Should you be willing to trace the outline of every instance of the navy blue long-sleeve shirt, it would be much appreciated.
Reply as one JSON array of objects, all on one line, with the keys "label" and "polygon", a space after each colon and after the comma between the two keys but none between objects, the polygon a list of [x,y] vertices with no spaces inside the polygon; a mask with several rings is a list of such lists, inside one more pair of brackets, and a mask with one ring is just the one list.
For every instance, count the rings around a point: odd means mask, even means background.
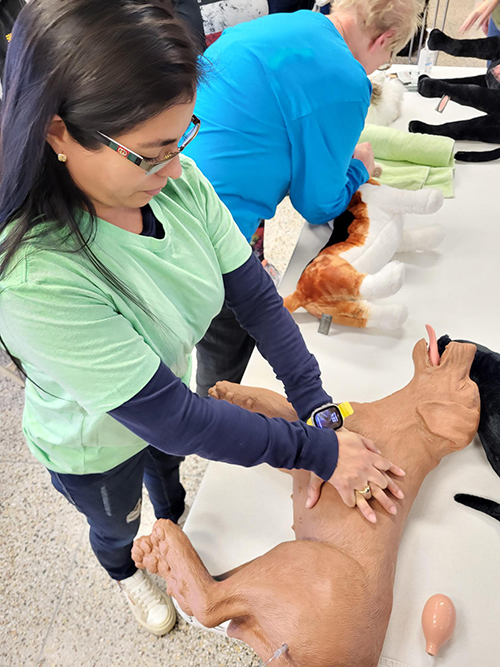
[{"label": "navy blue long-sleeve shirt", "polygon": [[[325,480],[330,478],[336,466],[338,457],[338,442],[334,432],[307,426],[303,421],[289,422],[283,419],[270,419],[262,415],[252,413],[231,404],[211,398],[202,398],[191,392],[165,364],[161,363],[156,373],[146,386],[134,397],[109,414],[146,441],[161,450],[177,455],[197,454],[208,459],[222,461],[250,467],[262,463],[287,469],[301,468],[313,471]],[[322,387],[319,368],[315,359],[308,351],[297,326],[283,304],[269,275],[264,271],[256,258],[253,256],[239,268],[223,276],[227,303],[234,311],[241,325],[256,339],[259,350],[272,366],[278,378],[283,381],[288,398],[302,420],[317,407],[332,400]],[[158,227],[149,207],[144,210],[144,225],[143,234],[156,236]]]}]

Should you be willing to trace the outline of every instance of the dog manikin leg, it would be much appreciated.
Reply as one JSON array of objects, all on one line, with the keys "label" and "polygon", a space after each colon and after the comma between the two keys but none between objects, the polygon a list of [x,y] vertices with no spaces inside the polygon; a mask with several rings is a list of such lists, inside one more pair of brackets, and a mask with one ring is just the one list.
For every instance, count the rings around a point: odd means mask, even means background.
[{"label": "dog manikin leg", "polygon": [[334,301],[323,305],[320,303],[308,304],[304,307],[309,313],[320,319],[323,314],[331,315],[334,323],[359,328],[379,328],[387,330],[393,330],[399,328],[406,320],[408,316],[408,311],[405,305],[397,304],[373,304],[367,301]]},{"label": "dog manikin leg", "polygon": [[381,186],[377,187],[369,185],[364,185],[361,189],[363,200],[370,206],[376,205],[383,210],[423,215],[436,213],[442,206],[444,202],[444,195],[440,190],[428,189],[416,191],[403,190],[394,188],[387,186]]},{"label": "dog manikin leg", "polygon": [[404,282],[405,272],[405,267],[403,263],[398,261],[392,261],[375,274],[367,274],[360,287],[360,295],[363,299],[370,300],[390,296],[398,292]]}]

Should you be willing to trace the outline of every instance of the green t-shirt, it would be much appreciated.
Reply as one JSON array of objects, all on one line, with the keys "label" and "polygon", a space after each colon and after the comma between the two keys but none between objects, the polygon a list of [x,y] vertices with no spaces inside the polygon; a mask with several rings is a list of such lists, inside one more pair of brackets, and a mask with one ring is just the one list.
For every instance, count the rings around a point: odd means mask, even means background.
[{"label": "green t-shirt", "polygon": [[[20,359],[29,377],[50,394],[27,382],[23,429],[32,453],[48,468],[57,472],[79,474],[103,472],[125,461],[145,447],[146,443],[106,413],[130,399],[146,385],[158,369],[161,360],[188,385],[190,374],[190,353],[222,306],[224,297],[222,274],[236,269],[250,257],[251,249],[212,187],[191,160],[182,157],[183,173],[178,180],[170,180],[164,190],[149,202],[153,212],[166,231],[163,239],[146,237],[126,231],[100,219],[92,250],[111,271],[144,300],[163,325],[159,325],[109,284],[81,253],[62,252],[56,243],[26,243],[18,252],[0,283],[0,332],[11,353]],[[83,214],[82,224],[88,223],[89,215]]]}]

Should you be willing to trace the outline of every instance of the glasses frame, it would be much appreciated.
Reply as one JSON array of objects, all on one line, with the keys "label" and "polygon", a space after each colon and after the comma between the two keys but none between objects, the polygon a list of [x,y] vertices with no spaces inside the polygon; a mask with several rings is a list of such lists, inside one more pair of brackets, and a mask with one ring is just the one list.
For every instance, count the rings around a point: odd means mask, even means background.
[{"label": "glasses frame", "polygon": [[96,131],[95,136],[98,141],[119,154],[148,173],[148,174],[155,173],[161,169],[169,162],[183,152],[190,142],[191,143],[198,134],[201,124],[201,120],[193,114],[190,121],[195,125],[192,135],[188,136],[183,144],[179,146],[177,151],[167,153],[163,159],[155,164],[151,164],[150,160],[133,151],[99,131]]},{"label": "glasses frame", "polygon": [[378,71],[386,71],[390,69],[394,63],[395,54],[394,51],[393,51],[388,62],[381,65],[378,69]]}]

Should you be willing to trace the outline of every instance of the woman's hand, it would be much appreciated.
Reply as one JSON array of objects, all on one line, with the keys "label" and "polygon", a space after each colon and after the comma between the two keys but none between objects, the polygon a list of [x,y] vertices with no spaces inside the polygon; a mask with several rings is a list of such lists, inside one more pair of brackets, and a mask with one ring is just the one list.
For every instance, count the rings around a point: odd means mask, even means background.
[{"label": "woman's hand", "polygon": [[496,7],[500,4],[500,0],[483,0],[467,18],[460,28],[459,31],[460,34],[464,33],[477,24],[477,27],[482,28],[487,35],[489,21]]},{"label": "woman's hand", "polygon": [[[376,523],[376,515],[366,499],[359,492],[370,485],[372,495],[377,499],[387,512],[394,514],[398,511],[386,492],[390,492],[394,497],[403,498],[403,493],[393,479],[385,473],[389,472],[397,476],[404,476],[405,472],[383,457],[372,441],[344,428],[336,431],[339,444],[339,453],[338,464],[332,477],[328,482],[337,490],[346,505],[353,508],[357,505],[364,517],[372,523]],[[306,508],[312,508],[318,501],[323,480],[311,473]]]},{"label": "woman's hand", "polygon": [[375,162],[374,153],[371,145],[368,141],[357,145],[352,158],[360,160],[363,163],[371,177],[375,169]]}]

